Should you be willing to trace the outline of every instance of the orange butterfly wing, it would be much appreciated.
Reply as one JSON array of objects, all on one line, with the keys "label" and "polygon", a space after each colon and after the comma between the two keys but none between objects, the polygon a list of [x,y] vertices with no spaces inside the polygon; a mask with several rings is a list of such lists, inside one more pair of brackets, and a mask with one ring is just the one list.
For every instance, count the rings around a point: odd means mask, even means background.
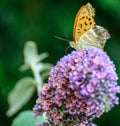
[{"label": "orange butterfly wing", "polygon": [[95,27],[95,20],[94,22],[95,11],[91,4],[89,3],[87,4],[86,5],[81,7],[76,16],[74,25],[73,34],[73,39],[76,44],[77,42],[77,40],[87,31],[91,28]]}]

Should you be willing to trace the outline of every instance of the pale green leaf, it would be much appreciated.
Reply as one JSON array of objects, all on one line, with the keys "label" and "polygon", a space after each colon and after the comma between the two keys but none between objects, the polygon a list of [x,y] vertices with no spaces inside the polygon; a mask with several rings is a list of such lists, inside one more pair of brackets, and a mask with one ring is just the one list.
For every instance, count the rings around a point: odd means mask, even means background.
[{"label": "pale green leaf", "polygon": [[29,101],[33,94],[35,90],[35,82],[33,78],[29,77],[24,77],[26,78],[23,78],[17,82],[13,90],[9,93],[8,98],[9,108],[7,112],[7,116],[12,116],[14,114],[24,106],[22,105],[24,105]]},{"label": "pale green leaf", "polygon": [[[35,42],[31,41],[29,41],[27,42],[26,43],[23,51],[24,55],[24,65],[21,66],[20,69],[22,71],[26,70],[30,68],[30,69],[34,70],[34,68],[40,69],[36,67],[38,66],[38,64],[39,62],[40,68],[43,67],[44,63],[41,62],[42,60],[48,57],[48,53],[47,52],[43,53],[42,53],[38,55],[37,44],[36,46]],[[38,71],[40,72],[39,69]]]},{"label": "pale green leaf", "polygon": [[36,62],[36,58],[38,54],[37,50],[37,46],[33,41],[30,41],[26,42],[23,53],[24,53],[24,61],[26,65],[30,66],[32,62]]},{"label": "pale green leaf", "polygon": [[37,58],[38,58],[38,62],[42,61],[43,60],[49,56],[50,55],[46,52],[39,54]]},{"label": "pale green leaf", "polygon": [[52,64],[48,63],[39,63],[38,66],[39,71],[41,72],[46,70],[50,70],[53,66]]},{"label": "pale green leaf", "polygon": [[33,111],[29,111],[31,110],[22,112],[13,120],[12,125],[13,126],[35,126],[33,125],[37,122],[40,123],[47,122],[47,121],[42,115],[37,117],[38,118],[34,118],[33,113]]}]

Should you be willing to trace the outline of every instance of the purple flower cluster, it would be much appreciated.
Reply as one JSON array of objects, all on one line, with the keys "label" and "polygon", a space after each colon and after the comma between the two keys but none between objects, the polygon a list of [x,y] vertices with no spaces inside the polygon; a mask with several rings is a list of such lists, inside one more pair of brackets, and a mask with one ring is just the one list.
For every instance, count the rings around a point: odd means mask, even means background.
[{"label": "purple flower cluster", "polygon": [[74,51],[66,56],[65,56],[58,61],[57,65],[51,70],[49,80],[48,78],[48,83],[44,84],[42,89],[36,102],[34,109],[35,117],[43,112],[45,112],[50,124],[55,125],[78,126],[76,125],[83,126],[94,126],[96,125],[91,123],[92,121],[95,117],[99,117],[105,112],[107,112],[117,104],[118,104],[119,98],[115,95],[120,92],[120,88],[117,84],[117,79],[118,79],[117,75],[115,71],[115,66],[111,60],[110,62],[110,60],[106,53],[101,50],[102,49],[94,48],[90,48],[86,49],[82,49],[78,51]]}]

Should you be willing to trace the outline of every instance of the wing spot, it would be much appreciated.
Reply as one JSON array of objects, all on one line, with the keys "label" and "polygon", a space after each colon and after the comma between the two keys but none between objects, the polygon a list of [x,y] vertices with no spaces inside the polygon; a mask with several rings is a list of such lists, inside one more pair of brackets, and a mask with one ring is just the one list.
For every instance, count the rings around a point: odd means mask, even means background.
[{"label": "wing spot", "polygon": [[86,16],[86,19],[88,19],[88,16]]},{"label": "wing spot", "polygon": [[83,15],[82,19],[86,18],[84,17]]},{"label": "wing spot", "polygon": [[79,24],[79,27],[82,28],[82,24]]},{"label": "wing spot", "polygon": [[85,22],[84,23],[85,25],[89,25]]},{"label": "wing spot", "polygon": [[91,25],[92,25],[92,22],[88,23]]},{"label": "wing spot", "polygon": [[88,18],[89,22],[91,19],[92,18]]}]

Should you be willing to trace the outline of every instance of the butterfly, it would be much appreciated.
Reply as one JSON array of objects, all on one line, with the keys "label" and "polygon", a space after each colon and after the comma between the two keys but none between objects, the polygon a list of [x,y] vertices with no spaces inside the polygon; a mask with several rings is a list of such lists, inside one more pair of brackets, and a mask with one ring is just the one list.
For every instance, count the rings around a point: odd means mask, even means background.
[{"label": "butterfly", "polygon": [[73,31],[73,41],[71,41],[69,42],[71,47],[76,48],[74,49],[78,50],[82,48],[95,47],[100,48],[104,48],[104,46],[106,42],[107,39],[110,38],[110,34],[108,32],[104,27],[97,25],[96,24],[94,19],[95,15],[95,10],[90,3],[87,3],[87,4],[81,7],[78,12],[75,19]]}]

